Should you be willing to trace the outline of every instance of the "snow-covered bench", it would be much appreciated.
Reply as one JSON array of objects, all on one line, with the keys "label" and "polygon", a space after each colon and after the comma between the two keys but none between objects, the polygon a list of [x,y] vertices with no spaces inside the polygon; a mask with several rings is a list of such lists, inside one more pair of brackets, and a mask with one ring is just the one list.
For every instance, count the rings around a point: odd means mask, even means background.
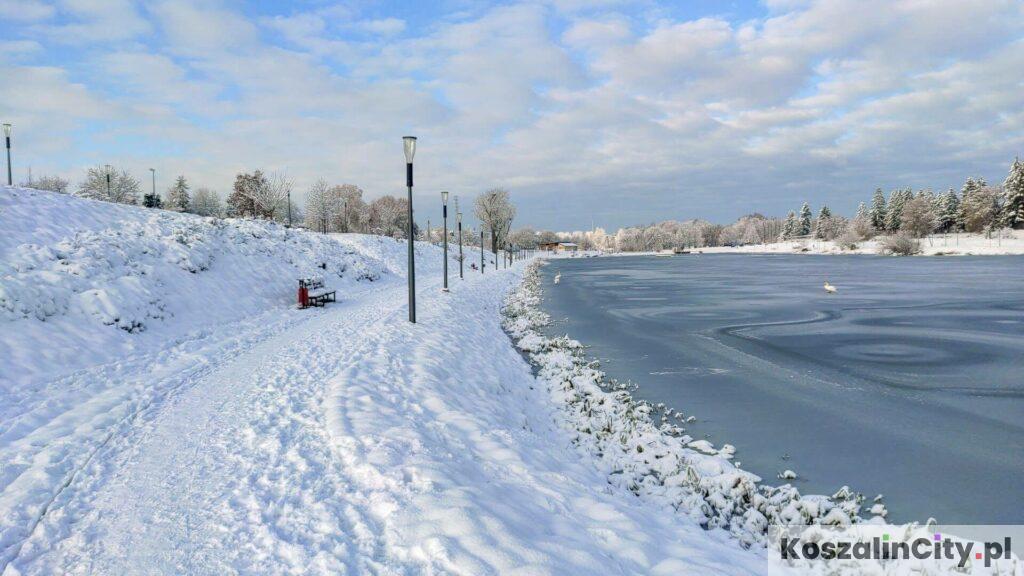
[{"label": "snow-covered bench", "polygon": [[322,279],[316,278],[299,279],[300,293],[302,289],[306,289],[306,296],[304,302],[300,302],[300,306],[304,308],[312,306],[322,307],[328,302],[336,302],[336,291],[326,287]]}]

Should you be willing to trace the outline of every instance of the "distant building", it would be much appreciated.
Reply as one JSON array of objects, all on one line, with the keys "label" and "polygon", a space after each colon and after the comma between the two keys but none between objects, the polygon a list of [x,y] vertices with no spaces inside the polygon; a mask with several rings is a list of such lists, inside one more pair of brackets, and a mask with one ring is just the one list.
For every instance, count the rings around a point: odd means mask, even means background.
[{"label": "distant building", "polygon": [[548,242],[539,244],[539,249],[543,251],[554,252],[574,252],[578,250],[578,245],[571,242]]}]

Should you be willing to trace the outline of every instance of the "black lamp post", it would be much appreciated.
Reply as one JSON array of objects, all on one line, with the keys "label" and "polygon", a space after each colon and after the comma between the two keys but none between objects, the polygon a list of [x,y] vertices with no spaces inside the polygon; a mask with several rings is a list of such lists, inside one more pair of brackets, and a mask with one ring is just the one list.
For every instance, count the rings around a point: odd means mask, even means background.
[{"label": "black lamp post", "polygon": [[483,275],[485,268],[485,264],[484,241],[484,232],[483,227],[481,224],[480,237],[480,246],[481,268],[481,272]]},{"label": "black lamp post", "polygon": [[3,129],[5,137],[6,146],[7,168],[7,178],[9,186],[13,186],[11,153],[11,139],[12,125],[9,123],[3,123]]},{"label": "black lamp post", "polygon": [[416,149],[416,136],[404,136],[403,141],[406,164],[408,199],[408,227],[407,231],[408,249],[408,266],[407,275],[408,279],[409,319],[411,323],[416,323],[415,292],[415,275],[413,225],[413,198],[412,194],[413,184],[413,160]]},{"label": "black lamp post", "polygon": [[460,279],[464,279],[463,251],[462,234],[462,215],[461,211],[457,211],[456,215],[457,217],[458,236],[459,248],[459,265]]},{"label": "black lamp post", "polygon": [[108,202],[112,198],[111,191],[111,174],[112,168],[108,163],[105,167],[105,171],[107,191],[107,198]]},{"label": "black lamp post", "polygon": [[442,191],[441,193],[443,208],[443,267],[444,277],[442,290],[445,292],[449,292],[448,281],[448,242],[447,219],[447,207],[448,191]]},{"label": "black lamp post", "polygon": [[149,168],[150,173],[151,171],[152,181],[152,198],[153,198],[152,202],[156,203],[156,198],[155,175],[155,169],[153,168]]},{"label": "black lamp post", "polygon": [[290,188],[287,192],[287,209],[288,227],[292,227],[291,201],[290,198]]}]

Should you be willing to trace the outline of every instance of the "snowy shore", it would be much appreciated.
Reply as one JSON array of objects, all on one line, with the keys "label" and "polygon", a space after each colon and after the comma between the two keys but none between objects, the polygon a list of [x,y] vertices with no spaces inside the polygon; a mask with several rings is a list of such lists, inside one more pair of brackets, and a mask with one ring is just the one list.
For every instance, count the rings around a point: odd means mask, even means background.
[{"label": "snowy shore", "polygon": [[[992,255],[1024,255],[1024,230],[1003,230],[998,237],[995,232],[989,237],[983,234],[974,234],[964,233],[936,234],[920,240],[921,256]],[[719,247],[697,248],[693,252],[710,253],[794,254],[879,254],[879,242],[877,238],[858,243],[855,249],[843,249],[835,241],[815,240],[794,240],[768,244],[761,244],[730,247]]]}]

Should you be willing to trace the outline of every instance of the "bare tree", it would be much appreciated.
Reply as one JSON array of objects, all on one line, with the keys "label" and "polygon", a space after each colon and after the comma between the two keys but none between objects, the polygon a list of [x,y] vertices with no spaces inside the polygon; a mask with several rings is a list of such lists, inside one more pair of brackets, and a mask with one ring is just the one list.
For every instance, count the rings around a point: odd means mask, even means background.
[{"label": "bare tree", "polygon": [[343,184],[332,187],[329,191],[330,204],[332,212],[332,224],[336,232],[366,232],[370,217],[369,207],[363,199],[363,190],[354,184]]},{"label": "bare tree", "polygon": [[327,183],[324,179],[319,179],[312,186],[306,195],[305,210],[305,224],[308,229],[327,233],[331,215],[329,192],[329,187]]},{"label": "bare tree", "polygon": [[501,188],[496,188],[487,191],[476,198],[474,211],[477,218],[489,234],[492,252],[496,254],[499,249],[504,246],[513,220],[517,211],[509,199],[509,192]]},{"label": "bare tree", "polygon": [[69,183],[68,181],[60,177],[43,175],[37,179],[34,179],[27,183],[23,183],[22,186],[33,188],[39,190],[43,190],[61,193],[66,193]]},{"label": "bare tree", "polygon": [[369,206],[370,218],[370,230],[374,233],[399,238],[403,237],[407,223],[407,200],[397,198],[393,196],[384,196],[374,200]]}]

